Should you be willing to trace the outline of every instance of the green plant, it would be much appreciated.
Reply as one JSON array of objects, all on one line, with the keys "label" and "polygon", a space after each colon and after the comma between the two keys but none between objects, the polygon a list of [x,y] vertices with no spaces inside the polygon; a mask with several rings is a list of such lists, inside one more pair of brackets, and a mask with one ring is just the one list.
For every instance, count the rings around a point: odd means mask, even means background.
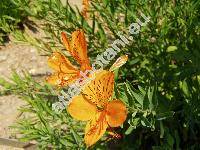
[{"label": "green plant", "polygon": [[[17,40],[29,43],[37,47],[43,52],[49,54],[56,49],[64,49],[60,37],[60,32],[64,31],[69,34],[77,28],[82,28],[85,32],[88,39],[89,55],[92,62],[95,60],[96,56],[108,48],[112,41],[118,38],[118,30],[127,35],[129,25],[137,20],[134,19],[139,16],[141,12],[151,17],[150,22],[144,27],[142,27],[141,32],[135,36],[131,44],[121,50],[120,54],[129,54],[129,61],[121,68],[116,73],[115,97],[123,100],[126,104],[129,111],[128,118],[122,128],[115,129],[118,133],[122,134],[123,139],[108,141],[104,139],[95,145],[94,149],[167,149],[199,149],[200,121],[200,108],[199,110],[200,99],[199,95],[200,91],[200,51],[199,36],[200,32],[199,25],[199,14],[200,2],[195,0],[176,0],[172,1],[166,0],[151,1],[143,0],[136,1],[126,0],[113,0],[91,1],[89,12],[90,16],[89,20],[84,19],[78,9],[74,9],[68,3],[65,7],[59,0],[35,0],[31,9],[37,10],[37,13],[31,13],[33,20],[41,20],[39,27],[46,33],[46,40],[30,37],[25,33],[20,33],[14,34]],[[82,135],[81,124],[73,121],[65,110],[60,116],[51,110],[51,106],[52,102],[57,100],[56,93],[52,93],[52,87],[48,85],[41,85],[33,81],[30,77],[26,75],[25,79],[15,74],[14,85],[2,80],[1,84],[5,87],[4,93],[10,92],[21,95],[28,103],[28,109],[22,109],[22,112],[30,111],[35,115],[36,124],[32,125],[32,118],[20,121],[18,127],[19,131],[24,135],[24,140],[37,140],[44,148],[51,144],[56,148],[66,149],[68,148],[81,149],[85,148],[82,142]],[[61,125],[67,125],[69,129],[62,131]],[[60,122],[58,127],[54,125],[57,121]]]},{"label": "green plant", "polygon": [[27,6],[30,6],[30,0],[4,0],[0,2],[0,11],[1,9],[0,18],[0,43],[3,44],[6,40],[7,37],[8,39],[8,34],[18,29],[22,29],[24,28],[23,24],[28,21],[28,18],[29,12],[27,8]]}]

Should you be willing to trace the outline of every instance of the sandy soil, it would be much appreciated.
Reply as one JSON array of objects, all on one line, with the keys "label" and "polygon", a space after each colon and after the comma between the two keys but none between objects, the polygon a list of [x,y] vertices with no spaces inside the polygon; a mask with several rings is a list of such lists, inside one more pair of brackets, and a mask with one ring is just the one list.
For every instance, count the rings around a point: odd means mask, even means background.
[{"label": "sandy soil", "polygon": [[[28,46],[21,45],[17,45],[13,43],[10,43],[4,47],[0,51],[0,76],[3,77],[8,80],[12,74],[12,70],[16,70],[18,73],[22,73],[23,70],[28,72],[33,75],[41,74],[45,74],[50,71],[47,65],[47,57],[41,56],[39,56],[36,49],[32,47]],[[17,96],[11,95],[8,96],[1,96],[0,99],[0,137],[9,138],[10,134],[9,133],[8,126],[12,125],[19,113],[16,109],[23,105],[23,101],[19,100]]]},{"label": "sandy soil", "polygon": [[[50,70],[48,66],[47,65],[47,57],[43,56],[39,56],[36,49],[34,47],[16,44],[12,42],[10,42],[0,49],[0,77],[3,77],[7,79],[10,77],[13,69],[20,73],[24,70],[28,71],[30,74],[35,75],[39,75],[37,74],[43,75],[47,74]],[[6,96],[0,96],[0,137],[7,138],[11,138],[12,133],[8,126],[11,126],[15,122],[18,117],[20,112],[19,113],[18,108],[24,105],[24,102],[14,95],[10,95]],[[81,0],[70,0],[68,1],[72,4],[77,4],[80,8],[81,6]],[[14,150],[14,149],[18,150],[19,149],[3,146],[0,145],[0,150]],[[62,1],[65,2],[64,0]],[[1,86],[0,89],[1,91]]]}]

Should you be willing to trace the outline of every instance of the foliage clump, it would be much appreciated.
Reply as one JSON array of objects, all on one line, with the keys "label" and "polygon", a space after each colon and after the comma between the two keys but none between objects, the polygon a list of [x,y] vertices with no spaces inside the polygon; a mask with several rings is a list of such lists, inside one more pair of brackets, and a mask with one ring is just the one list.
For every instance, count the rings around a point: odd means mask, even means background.
[{"label": "foliage clump", "polygon": [[[60,34],[63,30],[69,34],[78,28],[82,28],[87,36],[89,55],[92,63],[95,59],[97,54],[101,54],[115,39],[119,38],[118,32],[127,33],[127,29],[130,24],[136,21],[141,12],[151,17],[150,21],[147,26],[143,27],[140,33],[135,36],[131,44],[121,50],[119,55],[126,54],[130,57],[125,65],[115,72],[115,97],[122,100],[126,105],[128,109],[128,115],[127,119],[121,128],[117,128],[116,132],[122,135],[122,139],[107,140],[106,137],[95,145],[94,149],[158,149],[199,149],[200,121],[200,66],[200,36],[199,20],[200,16],[199,11],[200,5],[199,1],[193,0],[172,1],[162,0],[154,1],[140,0],[136,1],[128,0],[114,0],[90,1],[87,20],[83,17],[80,10],[72,7],[68,4],[64,5],[58,0],[37,0],[21,8],[24,14],[28,14],[33,21],[40,21],[40,28],[45,31],[48,42],[41,39],[31,37],[32,41],[27,33],[19,32],[13,32],[14,36],[17,40],[35,45],[41,52],[49,55],[56,49],[64,50],[64,48],[61,43]],[[60,114],[56,114],[51,108],[52,103],[58,101],[57,96],[58,91],[51,86],[45,83],[38,83],[32,79],[32,77],[26,74],[22,77],[13,73],[13,82],[9,83],[1,79],[0,83],[4,88],[3,94],[13,93],[21,96],[29,104],[20,110],[23,112],[28,112],[32,114],[30,118],[25,118],[19,121],[16,127],[23,136],[22,141],[36,140],[42,149],[51,146],[56,149],[84,149],[83,136],[83,129],[84,123],[74,121],[69,115],[66,110]],[[21,13],[15,17],[20,19]],[[20,5],[20,0],[15,2]]]}]

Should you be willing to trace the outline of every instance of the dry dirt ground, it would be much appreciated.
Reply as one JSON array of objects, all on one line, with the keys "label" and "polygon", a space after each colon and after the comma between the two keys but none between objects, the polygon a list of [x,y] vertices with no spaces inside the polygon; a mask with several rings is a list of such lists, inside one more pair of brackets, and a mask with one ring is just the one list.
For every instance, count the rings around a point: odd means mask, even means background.
[{"label": "dry dirt ground", "polygon": [[[46,74],[47,71],[49,71],[47,64],[47,58],[43,56],[39,56],[36,49],[32,47],[23,45],[17,45],[13,43],[8,43],[5,48],[4,46],[0,51],[0,76],[8,80],[12,73],[12,70],[16,70],[18,73],[22,73],[23,70],[28,72],[33,75],[42,74]],[[18,108],[23,105],[23,101],[17,98],[18,97],[13,95],[10,95],[6,96],[1,96],[0,99],[0,137],[9,138],[10,136],[9,129],[8,131],[8,126],[12,125],[12,123],[16,120],[19,113],[17,109]]]},{"label": "dry dirt ground", "polygon": [[[1,47],[0,52],[0,77],[3,77],[7,79],[10,77],[13,69],[20,73],[24,70],[28,71],[29,73],[34,75],[41,74],[45,74],[50,71],[49,67],[47,65],[47,57],[38,55],[37,50],[33,47],[24,45],[20,45],[12,42],[8,42],[5,47]],[[0,96],[0,138],[12,138],[12,130],[10,130],[9,126],[13,125],[17,119],[20,113],[18,110],[19,107],[23,107],[24,103],[21,99],[14,95],[10,95],[6,96]],[[81,0],[70,0],[69,2],[74,5],[75,4],[81,7]],[[16,148],[14,148],[6,146],[1,146],[0,144],[0,150],[15,150],[13,149],[19,150]],[[0,89],[1,91],[1,86]]]}]

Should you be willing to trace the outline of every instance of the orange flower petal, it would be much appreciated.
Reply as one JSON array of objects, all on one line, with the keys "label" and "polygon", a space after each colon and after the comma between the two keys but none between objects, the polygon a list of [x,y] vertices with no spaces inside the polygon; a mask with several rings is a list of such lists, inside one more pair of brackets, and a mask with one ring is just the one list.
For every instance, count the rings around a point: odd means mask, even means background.
[{"label": "orange flower petal", "polygon": [[49,58],[48,61],[48,65],[57,72],[50,76],[46,79],[48,83],[55,85],[57,85],[62,86],[67,85],[71,83],[77,79],[79,75],[79,71],[77,70],[75,66],[73,66],[70,62],[65,56],[58,52],[54,52]]},{"label": "orange flower petal", "polygon": [[111,66],[110,71],[113,71],[119,68],[123,65],[125,64],[128,59],[128,55],[124,55],[120,57],[119,57],[113,65]]},{"label": "orange flower petal", "polygon": [[76,31],[72,33],[72,38],[71,45],[72,51],[72,55],[77,61],[81,66],[81,70],[89,69],[90,68],[89,59],[87,55],[87,44],[84,33],[82,30],[76,30]]},{"label": "orange flower petal", "polygon": [[103,135],[105,133],[108,126],[107,122],[106,121],[105,112],[98,112],[95,117],[95,118],[92,119],[92,120],[87,123],[85,130],[85,135],[84,139],[86,144],[88,147],[96,143]]},{"label": "orange flower petal", "polygon": [[87,14],[89,7],[89,0],[83,0],[82,2],[83,6],[82,14],[87,20]]},{"label": "orange flower petal", "polygon": [[75,96],[72,100],[67,109],[67,110],[72,117],[78,120],[85,121],[90,120],[90,119],[95,117],[96,111],[97,111],[95,106],[86,101],[82,96],[83,95],[78,95],[80,96]]},{"label": "orange flower petal", "polygon": [[58,73],[55,73],[51,75],[46,78],[46,80],[48,83],[53,85],[57,85],[61,84],[62,81],[61,80],[59,77]]},{"label": "orange flower petal", "polygon": [[72,49],[71,51],[71,47],[69,39],[68,39],[66,34],[63,32],[61,32],[61,35],[63,43],[67,50],[71,53]]},{"label": "orange flower petal", "polygon": [[61,86],[65,86],[75,81],[78,77],[78,75],[69,74],[61,73],[55,73],[46,78],[46,80],[49,84]]},{"label": "orange flower petal", "polygon": [[65,56],[58,52],[54,52],[52,55],[52,56],[49,57],[48,61],[48,65],[53,69],[59,72],[61,72],[71,74],[77,74],[78,71],[75,66],[73,66],[70,62]]},{"label": "orange flower petal", "polygon": [[72,33],[72,39],[70,43],[65,33],[63,31],[61,34],[63,42],[66,48],[70,53],[75,60],[81,65],[81,70],[84,71],[87,69],[91,69],[89,62],[89,60],[87,54],[87,44],[84,34],[85,33],[81,30],[77,30]]},{"label": "orange flower petal", "polygon": [[85,86],[82,92],[84,97],[91,102],[95,104],[99,107],[101,107],[107,103],[109,98],[112,96],[114,87],[114,74],[111,72],[104,70],[95,74],[95,79],[86,85]]},{"label": "orange flower petal", "polygon": [[109,102],[107,106],[107,114],[106,116],[108,124],[112,127],[117,127],[123,124],[123,123],[126,119],[127,115],[127,110],[125,105],[122,101],[118,100],[114,100],[110,102]]}]

